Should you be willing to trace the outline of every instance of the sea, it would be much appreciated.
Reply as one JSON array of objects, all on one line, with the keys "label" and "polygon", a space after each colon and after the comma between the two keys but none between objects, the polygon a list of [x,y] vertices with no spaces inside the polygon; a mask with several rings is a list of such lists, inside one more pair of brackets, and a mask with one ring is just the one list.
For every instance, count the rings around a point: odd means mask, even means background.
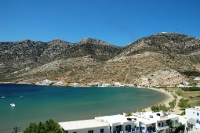
[{"label": "sea", "polygon": [[[91,119],[97,116],[113,115],[117,114],[121,114],[125,112],[137,111],[138,110],[155,104],[159,102],[165,98],[165,95],[159,92],[153,90],[142,88],[111,87],[72,87],[44,86],[28,85],[16,84],[0,84],[0,133],[8,132],[12,132],[16,126],[21,131],[25,130],[28,125],[33,122],[38,123],[41,121],[44,122],[49,119],[53,119],[57,122],[70,121],[76,120]],[[14,103],[16,106],[11,108],[10,103]]]}]

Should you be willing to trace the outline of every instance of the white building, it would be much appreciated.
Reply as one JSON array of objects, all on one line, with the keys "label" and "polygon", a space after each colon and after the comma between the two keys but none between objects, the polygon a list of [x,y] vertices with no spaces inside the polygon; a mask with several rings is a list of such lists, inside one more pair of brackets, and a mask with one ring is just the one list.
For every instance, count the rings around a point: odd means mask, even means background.
[{"label": "white building", "polygon": [[124,116],[126,115],[117,114],[119,115],[105,116],[99,117],[95,117],[96,120],[98,120],[106,122],[110,125],[110,132],[113,133],[120,133],[124,132],[131,133],[136,133],[137,125],[136,127],[136,122],[133,118],[129,117]]},{"label": "white building", "polygon": [[63,133],[110,133],[110,128],[109,124],[103,121],[92,119],[90,120],[83,120],[75,121],[65,122],[61,122],[57,123],[63,128],[61,129],[65,132]]},{"label": "white building", "polygon": [[127,87],[134,87],[134,85],[132,84],[123,84]]},{"label": "white building", "polygon": [[200,77],[196,77],[192,80],[200,81]]},{"label": "white building", "polygon": [[74,83],[73,87],[80,87],[82,86],[78,83]]},{"label": "white building", "polygon": [[54,85],[62,85],[63,83],[63,81],[57,81],[59,82],[55,82]]},{"label": "white building", "polygon": [[185,117],[187,118],[187,122],[186,126],[187,126],[189,130],[193,130],[198,129],[200,130],[200,106],[195,106],[195,108],[189,108],[185,109],[185,113],[186,113]]},{"label": "white building", "polygon": [[103,87],[110,87],[112,85],[105,83],[104,83],[100,86]]},{"label": "white building", "polygon": [[36,85],[51,85],[55,82],[47,79],[44,80],[36,83]]},{"label": "white building", "polygon": [[62,128],[65,133],[170,133],[170,129],[167,123],[171,120],[174,127],[179,125],[179,115],[172,114],[168,114],[163,112],[158,112],[154,113],[150,112],[146,112],[144,113],[136,113],[131,116],[127,116],[119,114],[118,115],[106,116],[95,117],[95,119],[89,120],[84,120],[65,122],[60,122],[59,124]]},{"label": "white building", "polygon": [[112,81],[110,84],[111,86],[120,87],[121,83],[120,82],[116,82]]},{"label": "white building", "polygon": [[200,83],[197,83],[196,87],[200,87]]},{"label": "white building", "polygon": [[168,123],[171,119],[172,123],[172,126],[178,126],[179,122],[179,115],[172,114],[168,114],[163,112],[158,112],[154,113],[150,112],[146,112],[142,113],[137,113],[133,114],[133,118],[135,118],[137,122],[137,127],[139,127],[139,132],[142,133],[152,133],[150,132],[157,133],[169,133],[170,131],[170,127],[169,129]]}]

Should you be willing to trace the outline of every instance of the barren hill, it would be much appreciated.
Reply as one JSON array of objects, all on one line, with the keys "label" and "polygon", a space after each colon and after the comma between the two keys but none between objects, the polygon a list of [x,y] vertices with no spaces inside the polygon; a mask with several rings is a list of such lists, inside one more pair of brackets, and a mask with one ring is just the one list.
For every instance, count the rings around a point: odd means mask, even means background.
[{"label": "barren hill", "polygon": [[16,42],[0,42],[0,82],[28,82],[33,83],[45,79],[58,80],[62,80],[68,84],[71,84],[77,82],[84,84],[100,81],[104,82],[117,81],[124,83],[130,83],[140,85],[173,85],[178,84],[183,81],[188,81],[196,76],[200,76],[199,66],[200,64],[200,39],[177,33],[161,33],[142,38],[124,47],[118,47],[97,39],[87,38],[82,39],[79,43],[72,43],[56,39],[50,42],[36,42],[27,40]]}]

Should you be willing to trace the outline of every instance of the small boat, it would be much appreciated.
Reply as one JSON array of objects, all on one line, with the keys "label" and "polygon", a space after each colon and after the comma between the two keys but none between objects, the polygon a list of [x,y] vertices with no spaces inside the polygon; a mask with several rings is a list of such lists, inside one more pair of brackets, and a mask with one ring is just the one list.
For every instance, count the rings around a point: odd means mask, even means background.
[{"label": "small boat", "polygon": [[23,96],[18,97],[21,98],[23,98]]},{"label": "small boat", "polygon": [[5,96],[2,96],[1,99],[5,99]]},{"label": "small boat", "polygon": [[15,107],[15,104],[13,103],[10,104],[11,107]]}]

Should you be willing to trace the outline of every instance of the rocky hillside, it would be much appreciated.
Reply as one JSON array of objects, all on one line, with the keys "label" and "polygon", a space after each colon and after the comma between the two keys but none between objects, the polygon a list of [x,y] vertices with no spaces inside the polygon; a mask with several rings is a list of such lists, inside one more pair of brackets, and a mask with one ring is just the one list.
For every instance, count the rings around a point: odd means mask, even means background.
[{"label": "rocky hillside", "polygon": [[[15,42],[1,42],[0,45],[0,80],[3,81],[12,81],[16,79],[20,74],[24,74],[39,67],[41,67],[45,64],[52,68],[51,63],[51,62],[64,60],[87,56],[89,56],[94,60],[96,60],[100,62],[105,61],[117,55],[122,51],[121,47],[114,46],[100,40],[87,38],[79,42],[74,44],[57,39],[55,39],[49,42],[35,42],[30,40],[26,40]],[[73,66],[69,67],[73,68]],[[42,70],[45,71],[47,70]]]},{"label": "rocky hillside", "polygon": [[87,38],[82,39],[79,43],[71,43],[56,39],[50,42],[36,42],[27,40],[16,42],[0,42],[0,82],[25,82],[34,83],[47,78],[51,80],[62,80],[67,84],[71,84],[77,82],[84,84],[100,81],[104,82],[117,81],[124,83],[131,83],[139,85],[173,85],[178,84],[183,81],[192,81],[191,79],[196,76],[200,76],[199,66],[200,64],[200,39],[177,33],[161,33],[142,38],[124,47],[118,47],[97,39]]}]

